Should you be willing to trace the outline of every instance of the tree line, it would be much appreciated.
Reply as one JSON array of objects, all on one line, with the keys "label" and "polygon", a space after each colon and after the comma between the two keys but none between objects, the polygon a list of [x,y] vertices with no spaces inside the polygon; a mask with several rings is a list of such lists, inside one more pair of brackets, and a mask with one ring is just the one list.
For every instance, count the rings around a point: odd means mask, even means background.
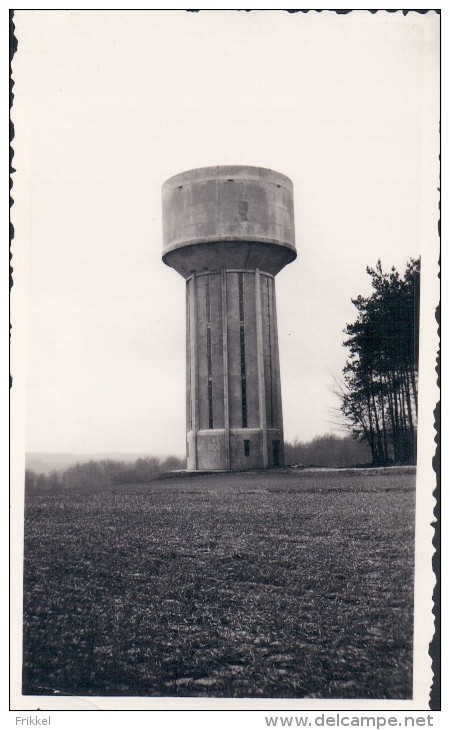
[{"label": "tree line", "polygon": [[337,393],[340,399],[340,408],[355,438],[366,443],[370,449],[374,466],[416,463],[418,392],[419,307],[420,299],[420,259],[409,259],[403,277],[393,266],[389,272],[384,272],[380,260],[374,268],[367,267],[367,272],[372,278],[373,293],[368,297],[359,296],[352,301],[358,313],[355,322],[347,325],[344,331],[347,336],[344,346],[348,348],[349,354],[343,373],[343,381],[337,384]]},{"label": "tree line", "polygon": [[38,492],[72,490],[122,485],[147,483],[165,472],[185,468],[185,460],[172,456],[162,460],[155,457],[139,458],[131,463],[123,462],[109,459],[79,463],[60,471],[54,470],[47,474],[37,474],[28,468],[25,473],[25,488],[27,492],[34,491]]},{"label": "tree line", "polygon": [[366,444],[355,440],[351,435],[342,437],[330,433],[325,435],[318,436],[307,442],[297,440],[285,443],[285,463],[292,466],[325,467],[342,468],[367,465],[371,460],[371,452]]},{"label": "tree line", "polygon": [[[81,490],[119,485],[146,484],[164,473],[186,467],[185,460],[175,457],[169,457],[163,460],[149,456],[149,458],[140,458],[131,463],[108,459],[79,463],[62,470],[52,470],[49,474],[37,473],[30,469],[25,471],[25,487],[27,493],[60,492],[66,490]],[[351,436],[341,437],[331,434],[319,436],[307,442],[296,440],[285,443],[285,460],[287,465],[327,467],[347,467],[367,464],[370,459],[370,451],[367,446],[354,440]]]}]

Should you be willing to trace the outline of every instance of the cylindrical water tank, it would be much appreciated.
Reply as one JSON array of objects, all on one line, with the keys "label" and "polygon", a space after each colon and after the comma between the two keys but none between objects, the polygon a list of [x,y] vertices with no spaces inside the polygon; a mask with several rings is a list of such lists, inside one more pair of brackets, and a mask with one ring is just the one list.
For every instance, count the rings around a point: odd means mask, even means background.
[{"label": "cylindrical water tank", "polygon": [[293,205],[293,185],[289,178],[277,172],[263,168],[243,166],[227,166],[196,169],[178,174],[166,181],[163,186],[163,261],[186,277],[193,272],[224,265],[237,268],[259,268],[274,274],[296,258]]}]

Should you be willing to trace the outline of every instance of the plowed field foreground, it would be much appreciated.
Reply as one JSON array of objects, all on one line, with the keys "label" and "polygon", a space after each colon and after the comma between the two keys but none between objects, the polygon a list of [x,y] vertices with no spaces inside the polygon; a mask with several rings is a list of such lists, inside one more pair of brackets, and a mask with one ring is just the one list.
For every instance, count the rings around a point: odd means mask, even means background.
[{"label": "plowed field foreground", "polygon": [[28,497],[26,510],[23,692],[27,694],[319,698],[408,698],[412,690],[414,511],[414,469],[339,472],[281,471],[166,478],[144,485]]}]

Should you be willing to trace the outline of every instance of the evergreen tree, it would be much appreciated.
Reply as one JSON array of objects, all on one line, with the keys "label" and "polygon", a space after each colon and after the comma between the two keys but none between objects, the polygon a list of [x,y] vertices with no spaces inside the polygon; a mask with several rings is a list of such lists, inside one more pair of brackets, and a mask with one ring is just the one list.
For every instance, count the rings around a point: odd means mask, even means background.
[{"label": "evergreen tree", "polygon": [[374,465],[385,465],[389,463],[416,463],[417,401],[420,277],[420,260],[411,259],[408,263],[403,278],[393,266],[389,273],[384,273],[380,260],[374,269],[368,267],[367,272],[372,278],[373,293],[369,298],[360,296],[352,300],[358,312],[357,320],[346,327],[345,332],[348,337],[344,344],[349,350],[349,356],[344,369],[344,386],[340,395],[342,412],[350,425],[353,435],[369,444]]}]

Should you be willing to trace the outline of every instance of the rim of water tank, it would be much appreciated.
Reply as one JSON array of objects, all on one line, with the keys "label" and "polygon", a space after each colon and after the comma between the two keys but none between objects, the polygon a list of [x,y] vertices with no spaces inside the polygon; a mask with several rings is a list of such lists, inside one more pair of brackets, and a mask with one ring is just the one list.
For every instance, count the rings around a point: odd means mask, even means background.
[{"label": "rim of water tank", "polygon": [[[189,169],[176,174],[166,179],[162,186],[163,190],[175,187],[183,180],[188,183],[225,180],[229,175],[248,172],[251,176],[247,178],[243,177],[238,178],[239,181],[243,181],[248,180],[271,184],[277,184],[277,180],[284,183],[285,187],[293,191],[293,181],[285,174],[269,168],[245,165],[216,165]],[[259,171],[263,175],[257,174]],[[222,174],[218,175],[219,170]],[[270,179],[272,175],[274,179]]]}]

